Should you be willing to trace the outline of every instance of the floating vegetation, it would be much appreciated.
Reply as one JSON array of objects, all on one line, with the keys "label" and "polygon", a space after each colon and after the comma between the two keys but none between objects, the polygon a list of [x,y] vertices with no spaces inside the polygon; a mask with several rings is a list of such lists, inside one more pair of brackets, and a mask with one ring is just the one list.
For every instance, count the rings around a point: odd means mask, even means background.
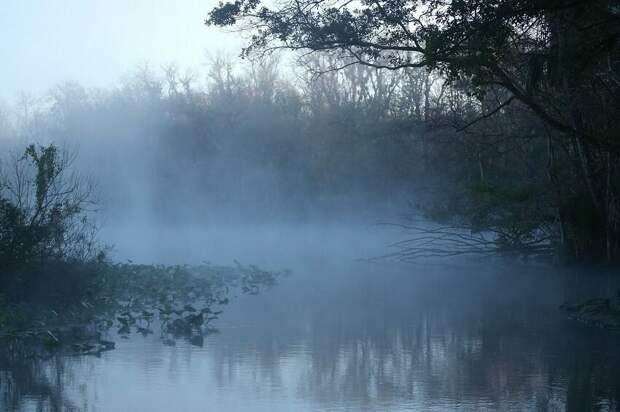
[{"label": "floating vegetation", "polygon": [[102,263],[93,288],[97,293],[86,292],[82,300],[61,312],[31,305],[3,305],[0,309],[0,340],[26,342],[35,349],[30,351],[39,355],[58,352],[80,354],[98,355],[115,347],[115,343],[102,337],[110,331],[114,331],[121,337],[137,334],[144,336],[159,334],[164,344],[173,345],[177,339],[183,338],[193,345],[202,346],[205,335],[217,331],[211,324],[219,316],[234,294],[255,294],[274,285],[285,272],[271,272],[262,270],[254,266],[221,267],[204,264],[195,266],[181,265],[176,266]]},{"label": "floating vegetation", "polygon": [[567,314],[570,319],[579,321],[589,325],[611,330],[620,330],[620,289],[616,294],[616,303],[609,299],[590,299],[582,303],[574,304],[565,303],[559,307]]}]

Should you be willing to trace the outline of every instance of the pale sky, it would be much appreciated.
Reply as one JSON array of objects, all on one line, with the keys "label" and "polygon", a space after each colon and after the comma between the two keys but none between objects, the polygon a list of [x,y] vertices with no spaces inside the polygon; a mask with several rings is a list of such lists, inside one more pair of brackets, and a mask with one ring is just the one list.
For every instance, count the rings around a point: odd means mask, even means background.
[{"label": "pale sky", "polygon": [[203,22],[209,10],[217,4],[217,0],[0,0],[0,76],[2,83],[0,90],[0,99],[12,100],[19,91],[27,91],[38,95],[61,81],[74,80],[88,87],[107,86],[113,84],[139,64],[148,61],[153,68],[175,61],[181,68],[190,67],[199,69],[206,61],[205,50],[213,54],[223,51],[236,56],[243,42],[238,34],[226,33],[219,29],[205,26]]}]

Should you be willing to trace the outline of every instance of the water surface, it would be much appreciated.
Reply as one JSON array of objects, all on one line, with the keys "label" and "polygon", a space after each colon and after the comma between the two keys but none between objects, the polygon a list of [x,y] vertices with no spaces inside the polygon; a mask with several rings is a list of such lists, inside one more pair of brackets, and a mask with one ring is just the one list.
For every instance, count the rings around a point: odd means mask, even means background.
[{"label": "water surface", "polygon": [[568,276],[542,266],[508,264],[495,262],[410,265],[360,261],[355,258],[380,252],[387,235],[367,227],[357,228],[331,226],[290,228],[278,231],[260,227],[215,231],[187,229],[174,236],[172,228],[157,228],[151,242],[133,242],[128,228],[114,234],[121,240],[117,251],[140,261],[155,257],[165,261],[197,259],[203,250],[219,251],[214,260],[224,264],[236,254],[241,261],[294,270],[278,286],[257,296],[240,296],[233,300],[216,324],[220,333],[209,335],[201,348],[179,339],[174,346],[165,346],[157,336],[121,338],[114,336],[118,348],[97,357],[57,357],[47,360],[6,357],[0,359],[0,410],[171,411],[333,411],[572,410],[618,410],[620,398],[620,336],[566,321],[556,307],[565,299],[604,292],[610,286],[604,276],[593,283],[578,271]]}]

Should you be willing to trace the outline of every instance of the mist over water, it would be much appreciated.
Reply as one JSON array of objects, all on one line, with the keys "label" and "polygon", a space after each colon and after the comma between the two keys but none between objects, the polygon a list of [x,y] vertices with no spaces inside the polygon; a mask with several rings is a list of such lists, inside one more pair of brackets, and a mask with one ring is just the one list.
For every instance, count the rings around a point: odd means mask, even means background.
[{"label": "mist over water", "polygon": [[[527,65],[519,58],[496,66],[513,68],[520,87],[500,89],[496,80],[475,77],[494,72],[418,66],[396,70],[353,64],[356,59],[340,50],[301,56],[292,68],[290,54],[232,58],[239,53],[240,34],[203,27],[209,7],[192,0],[184,6],[164,2],[62,2],[62,7],[38,4],[35,0],[0,5],[0,26],[22,52],[18,63],[0,69],[12,86],[29,90],[0,102],[0,411],[620,411],[620,278],[612,259],[620,255],[617,148],[572,130],[574,124],[592,118],[588,129],[613,134],[611,97],[619,84],[612,52],[597,75],[589,105],[573,96],[572,106],[564,100],[580,87],[553,89],[568,81],[545,80],[558,64],[542,62],[557,51],[542,29],[527,46],[538,48]],[[564,120],[562,107],[585,108],[568,132],[552,129]],[[556,90],[534,109],[511,93],[522,89],[536,103],[544,91]],[[381,67],[416,56],[368,54]],[[503,53],[475,47],[476,68]],[[0,49],[0,60],[8,61],[20,51]],[[368,33],[396,33],[410,23]],[[477,2],[461,3],[477,19]],[[328,3],[301,0],[310,10]],[[559,110],[541,118],[536,110]],[[446,18],[442,24],[474,18]]]},{"label": "mist over water", "polygon": [[[397,221],[410,210],[417,193],[396,188],[369,194],[354,184],[341,194],[312,193],[303,186],[285,186],[278,171],[244,163],[226,155],[216,155],[206,174],[190,165],[182,155],[172,155],[146,135],[137,135],[121,148],[112,143],[82,142],[76,162],[82,170],[91,172],[99,186],[100,241],[113,246],[108,255],[115,261],[144,264],[191,265],[206,262],[217,265],[254,264],[266,270],[291,270],[275,286],[256,295],[237,295],[214,325],[219,332],[207,336],[202,347],[182,340],[166,345],[156,336],[122,338],[113,331],[108,337],[116,341],[116,349],[96,357],[62,356],[25,361],[5,360],[0,365],[1,390],[0,410],[168,411],[215,410],[228,411],[257,411],[560,410],[584,410],[595,404],[602,410],[616,410],[620,399],[615,372],[620,368],[619,336],[569,322],[557,308],[563,301],[607,294],[614,288],[607,276],[590,278],[578,270],[570,272],[544,265],[489,259],[427,259],[413,265],[382,259],[368,261],[394,251],[388,246],[411,235],[405,230],[380,223]],[[157,162],[167,157],[173,161],[163,166]]]},{"label": "mist over water", "polygon": [[141,261],[171,263],[199,261],[205,257],[224,264],[233,259],[275,268],[287,267],[293,271],[276,286],[258,295],[238,295],[217,322],[218,333],[207,336],[203,348],[181,341],[166,347],[154,336],[118,340],[117,349],[95,357],[71,357],[42,361],[36,367],[38,384],[50,389],[43,395],[25,381],[13,381],[22,388],[16,404],[18,411],[42,406],[86,410],[151,411],[228,410],[242,411],[387,410],[582,410],[592,403],[613,411],[620,395],[613,377],[620,363],[618,336],[568,322],[556,308],[569,296],[588,295],[606,289],[606,282],[593,282],[578,274],[566,275],[550,268],[512,263],[460,262],[416,265],[358,260],[384,251],[387,240],[395,237],[394,230],[361,224],[244,224],[201,228],[197,225],[144,225],[140,222],[133,226],[127,224],[104,233],[117,244],[117,254]]}]

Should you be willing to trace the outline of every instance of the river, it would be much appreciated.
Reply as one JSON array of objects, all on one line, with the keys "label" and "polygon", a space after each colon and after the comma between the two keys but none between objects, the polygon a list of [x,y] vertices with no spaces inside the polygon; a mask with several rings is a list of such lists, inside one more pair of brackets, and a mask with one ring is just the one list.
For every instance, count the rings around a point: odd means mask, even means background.
[{"label": "river", "polygon": [[328,224],[272,227],[263,225],[202,229],[198,227],[120,227],[103,234],[115,241],[117,258],[168,263],[208,260],[225,265],[236,259],[270,269],[292,269],[276,286],[257,295],[235,296],[214,325],[219,332],[208,335],[201,347],[182,340],[166,345],[156,335],[123,337],[112,334],[116,349],[97,356],[58,356],[47,359],[0,359],[0,410],[141,411],[503,411],[620,410],[620,333],[599,330],[566,319],[557,307],[565,300],[606,292],[610,287],[609,279],[574,270],[568,273],[540,265],[495,261],[446,261],[414,264],[359,259],[385,253],[385,246],[395,234],[380,227]]}]

